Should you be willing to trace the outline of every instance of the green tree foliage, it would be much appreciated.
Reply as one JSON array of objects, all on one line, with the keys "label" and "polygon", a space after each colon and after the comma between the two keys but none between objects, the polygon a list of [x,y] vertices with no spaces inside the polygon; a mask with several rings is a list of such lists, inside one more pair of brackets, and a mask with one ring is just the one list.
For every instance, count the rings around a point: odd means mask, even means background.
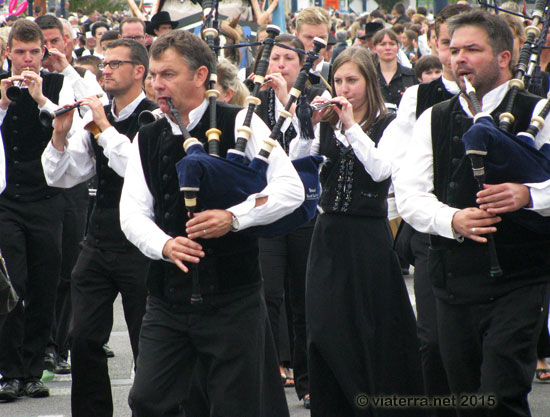
[{"label": "green tree foliage", "polygon": [[91,11],[96,9],[102,11],[109,11],[113,12],[119,10],[128,9],[128,3],[124,0],[70,0],[71,7],[71,11],[75,11],[80,8],[84,10],[89,13]]}]

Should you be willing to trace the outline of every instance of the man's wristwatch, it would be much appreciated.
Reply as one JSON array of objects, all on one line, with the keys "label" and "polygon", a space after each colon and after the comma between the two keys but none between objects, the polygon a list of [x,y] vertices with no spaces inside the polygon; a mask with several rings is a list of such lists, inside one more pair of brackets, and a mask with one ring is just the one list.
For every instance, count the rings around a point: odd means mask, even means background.
[{"label": "man's wristwatch", "polygon": [[239,221],[236,216],[232,213],[231,214],[232,218],[231,225],[232,231],[236,231],[238,230],[240,225]]}]

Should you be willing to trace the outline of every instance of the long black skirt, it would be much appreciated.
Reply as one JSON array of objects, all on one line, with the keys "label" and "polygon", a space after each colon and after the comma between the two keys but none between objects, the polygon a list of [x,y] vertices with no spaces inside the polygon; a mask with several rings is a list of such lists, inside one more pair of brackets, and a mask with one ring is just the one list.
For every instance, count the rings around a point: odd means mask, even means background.
[{"label": "long black skirt", "polygon": [[306,301],[312,417],[323,416],[420,416],[424,414],[420,408],[387,408],[374,406],[374,397],[398,395],[403,396],[421,394],[422,386],[419,349],[415,326],[415,319],[396,255],[392,248],[392,238],[387,219],[334,214],[324,214],[319,216],[314,230],[308,264]]}]

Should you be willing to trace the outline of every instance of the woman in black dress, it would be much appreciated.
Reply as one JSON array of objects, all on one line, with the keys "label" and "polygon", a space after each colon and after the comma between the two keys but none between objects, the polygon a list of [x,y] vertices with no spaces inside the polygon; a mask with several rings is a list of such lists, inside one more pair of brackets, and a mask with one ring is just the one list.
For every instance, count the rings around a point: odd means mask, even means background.
[{"label": "woman in black dress", "polygon": [[[293,368],[295,389],[299,399],[304,400],[304,405],[309,408],[309,396],[306,345],[305,286],[306,268],[314,222],[314,220],[285,235],[269,239],[259,239],[261,273],[264,280],[264,292],[271,326],[281,365],[281,375],[286,381],[286,386],[290,386],[290,378],[282,363],[289,359]],[[257,111],[264,122],[271,128],[276,124],[279,110],[284,108],[289,98],[289,93],[303,65],[304,57],[295,51],[275,45],[272,50],[264,88],[260,93],[261,104]],[[283,126],[283,131],[277,139],[287,154],[290,141],[299,135],[300,127],[298,121],[295,116]],[[288,316],[292,324],[288,333],[294,337],[290,344],[293,348],[291,358],[285,358],[284,352],[286,346],[280,341],[286,329],[280,327],[286,324],[285,299],[290,307]],[[297,101],[297,106],[307,106],[314,96],[324,93],[324,89],[308,87]],[[287,34],[276,36],[275,41],[297,49],[305,49],[303,44],[297,37]],[[291,112],[295,113],[296,105],[292,105]],[[326,92],[325,97],[331,97]]]},{"label": "woman in black dress", "polygon": [[321,173],[323,190],[319,204],[322,210],[316,221],[308,263],[306,301],[311,403],[312,417],[387,416],[423,416],[421,409],[394,409],[365,406],[363,396],[419,394],[422,389],[419,354],[414,315],[396,256],[392,248],[392,239],[388,222],[386,197],[390,181],[390,141],[381,141],[382,134],[393,117],[386,109],[378,86],[375,65],[371,56],[364,48],[352,47],[341,53],[333,64],[333,87],[337,97],[329,100],[318,97],[312,103],[334,102],[338,105],[326,110],[315,141],[295,140],[291,146],[291,155],[318,154],[327,156],[328,160]]}]

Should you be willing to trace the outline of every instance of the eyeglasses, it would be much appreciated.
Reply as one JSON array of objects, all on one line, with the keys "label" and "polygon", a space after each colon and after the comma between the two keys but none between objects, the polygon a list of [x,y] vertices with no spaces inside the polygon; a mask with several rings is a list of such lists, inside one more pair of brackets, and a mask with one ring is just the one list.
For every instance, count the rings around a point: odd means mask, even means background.
[{"label": "eyeglasses", "polygon": [[146,37],[143,35],[138,35],[136,36],[126,36],[122,37],[125,39],[129,39],[137,41],[142,40]]},{"label": "eyeglasses", "polygon": [[106,67],[109,67],[114,70],[114,69],[118,69],[121,64],[126,63],[137,64],[136,62],[129,60],[112,60],[114,61],[100,63],[98,66],[99,70],[103,71]]}]

